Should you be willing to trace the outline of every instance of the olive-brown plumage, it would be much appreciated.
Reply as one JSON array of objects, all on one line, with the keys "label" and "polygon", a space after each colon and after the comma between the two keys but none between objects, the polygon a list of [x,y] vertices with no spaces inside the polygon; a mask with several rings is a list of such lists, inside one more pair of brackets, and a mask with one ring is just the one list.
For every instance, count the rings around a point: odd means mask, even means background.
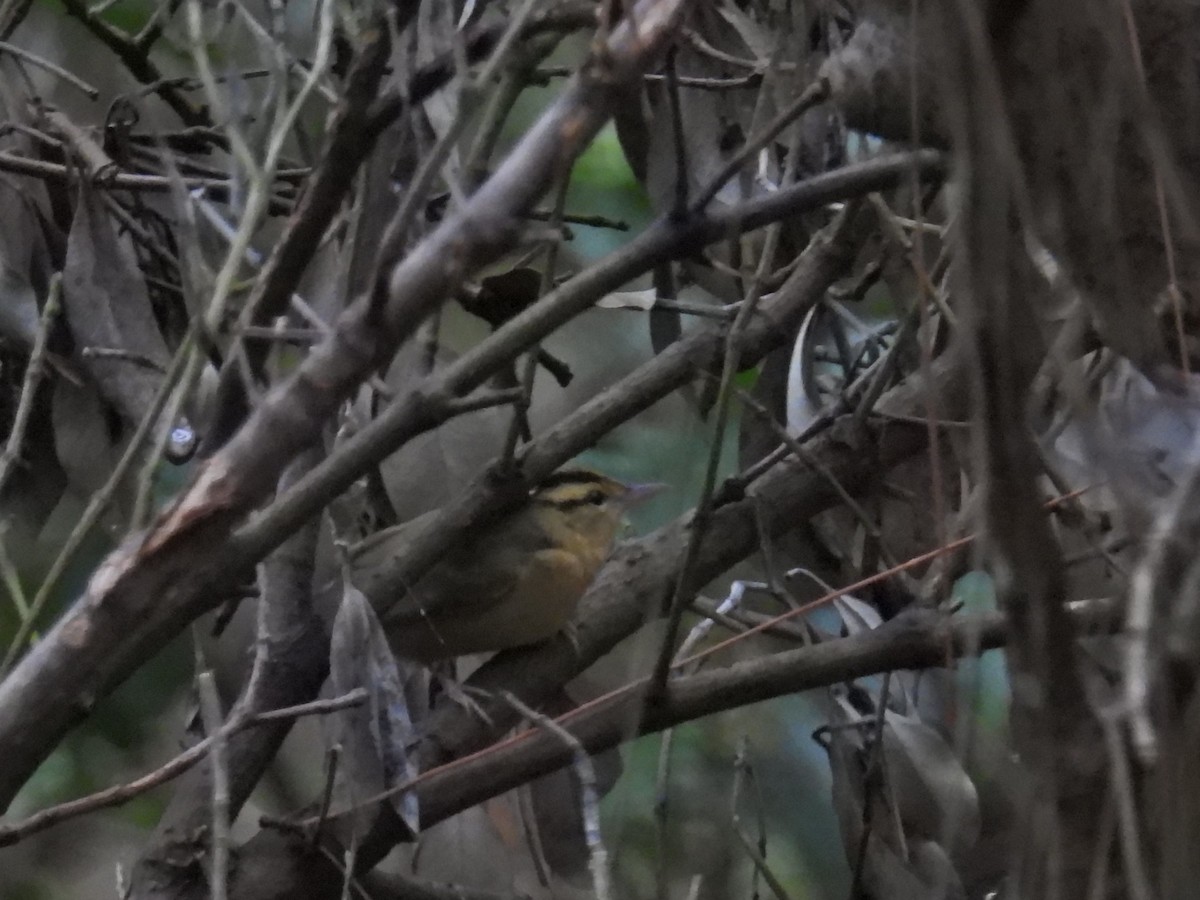
[{"label": "olive-brown plumage", "polygon": [[[396,654],[422,662],[537,643],[558,633],[574,613],[577,604],[611,550],[629,504],[652,492],[653,485],[630,486],[590,470],[570,469],[557,472],[532,491],[527,504],[450,551],[382,616],[382,623]],[[424,516],[372,535],[350,550],[352,579],[357,580],[403,550],[412,532],[425,524]]]}]

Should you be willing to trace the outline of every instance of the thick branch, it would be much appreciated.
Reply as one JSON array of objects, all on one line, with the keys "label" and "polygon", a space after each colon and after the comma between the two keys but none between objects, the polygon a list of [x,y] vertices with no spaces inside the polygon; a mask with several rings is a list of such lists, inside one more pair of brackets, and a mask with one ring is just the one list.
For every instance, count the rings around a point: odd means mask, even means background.
[{"label": "thick branch", "polygon": [[549,108],[487,183],[393,270],[389,277],[390,297],[382,310],[363,299],[344,312],[330,338],[313,350],[299,370],[266,398],[231,442],[202,467],[193,483],[147,533],[129,539],[102,563],[76,607],[33,649],[0,687],[0,746],[6,750],[6,764],[0,776],[0,806],[4,806],[61,737],[92,706],[96,697],[134,669],[141,657],[129,652],[113,653],[114,646],[146,648],[148,642],[180,627],[198,613],[196,600],[234,576],[220,552],[230,528],[272,489],[285,465],[315,437],[342,400],[378,366],[437,304],[455,291],[464,273],[497,258],[519,239],[519,223],[555,177],[579,154],[607,119],[624,83],[641,75],[672,34],[684,0],[644,0],[636,8],[637,30],[623,22],[589,66]]},{"label": "thick branch", "polygon": [[[243,568],[263,557],[307,517],[372,464],[401,445],[406,438],[438,424],[425,399],[482,382],[493,370],[608,292],[663,259],[693,251],[702,244],[840,198],[895,185],[915,169],[922,177],[937,177],[942,171],[942,159],[937,153],[915,153],[833,172],[730,211],[730,215],[678,226],[661,223],[598,266],[589,269],[509,323],[455,364],[421,385],[409,400],[399,401],[353,440],[355,446],[365,441],[367,451],[360,460],[344,452],[312,473],[325,472],[325,482],[306,479],[231,543],[215,539],[194,543],[190,566],[186,558],[164,573],[152,571],[145,576],[148,586],[128,596],[145,598],[136,605],[127,600],[107,604],[98,623],[91,608],[83,604],[38,646],[50,666],[78,670],[85,686],[108,689],[136,667],[148,652],[213,605],[219,586],[238,577]],[[8,772],[20,764],[34,765],[58,737],[44,731],[52,710],[64,730],[88,712],[68,689],[55,690],[53,678],[37,673],[38,663],[27,659],[16,672],[43,685],[30,696],[18,690],[5,694],[15,683],[0,686],[0,744],[12,750]],[[41,711],[40,728],[16,732],[22,741],[3,737],[4,706],[6,702],[32,716]],[[498,497],[487,493],[483,507],[498,508]],[[154,582],[177,571],[166,590]],[[81,646],[74,636],[81,633],[87,639]]]},{"label": "thick branch", "polygon": [[[354,178],[382,134],[408,109],[418,105],[449,82],[457,70],[453,54],[449,52],[415,71],[403,89],[394,88],[376,97],[390,49],[385,25],[368,36],[347,79],[347,88],[332,125],[329,145],[319,168],[309,181],[285,234],[273,251],[246,305],[256,324],[269,322],[286,312],[288,304],[333,217],[351,187]],[[205,455],[223,445],[250,412],[244,397],[243,376],[236,366],[227,366],[222,373],[216,418],[205,438]],[[523,40],[545,33],[570,31],[593,24],[596,11],[590,3],[575,3],[530,17],[520,31]],[[468,62],[477,62],[493,50],[504,30],[504,23],[486,27],[474,26],[469,29],[463,47]],[[249,344],[246,351],[252,370],[257,371],[266,348]]]},{"label": "thick branch", "polygon": [[[502,364],[616,287],[663,259],[693,251],[704,243],[840,198],[895,185],[915,169],[923,177],[939,177],[943,160],[937,153],[916,153],[847,168],[750,203],[721,216],[677,226],[662,222],[599,265],[588,270],[509,323],[455,364],[420,386],[411,398],[395,403],[378,422],[368,427],[336,458],[316,469],[326,480],[307,478],[232,542],[195,543],[192,566],[178,562],[180,575],[169,582],[170,590],[144,588],[150,607],[132,606],[126,619],[121,605],[107,615],[123,624],[109,627],[107,618],[96,625],[91,608],[83,606],[74,611],[76,627],[60,626],[39,645],[54,666],[79,664],[84,649],[96,660],[84,684],[111,686],[136,666],[148,651],[213,605],[217,588],[266,554],[306,518],[371,465],[401,445],[405,439],[439,423],[426,399],[469,390]],[[52,691],[35,695],[43,713],[58,706],[64,729],[88,711],[73,703],[71,693]],[[48,744],[36,742],[41,729],[19,732],[28,744],[4,743],[21,751],[9,759],[14,767],[27,753],[33,766]],[[685,343],[658,365],[673,365],[690,351]],[[563,430],[557,429],[558,453],[569,453],[575,439],[562,443]],[[80,626],[90,642],[79,648],[72,637]],[[489,492],[481,506],[496,509],[501,499]],[[345,451],[362,444],[367,451],[359,458]],[[576,418],[576,426],[595,434],[594,426]],[[3,722],[4,690],[0,690],[0,718]],[[23,703],[20,693],[14,693],[8,703]],[[598,403],[610,404],[611,390]],[[743,356],[748,361],[765,346]],[[479,497],[469,509],[479,510]],[[779,330],[773,341],[785,339]]]},{"label": "thick branch", "polygon": [[[749,496],[717,505],[696,558],[696,578],[700,584],[718,576],[758,548],[759,536],[756,506],[761,505],[763,523],[771,536],[783,533],[841,501],[833,481],[858,494],[898,464],[926,448],[927,431],[919,425],[884,418],[860,427],[849,415],[837,420],[829,430],[804,444],[813,467],[794,459],[777,465],[748,489]],[[574,641],[562,639],[542,648],[501,653],[472,676],[470,684],[488,694],[504,688],[535,704],[583,671],[648,620],[660,615],[678,576],[690,522],[687,516],[651,534],[620,546],[583,599]],[[422,766],[427,769],[481,748],[517,721],[515,714],[501,701],[483,701],[483,708],[495,724],[495,729],[445,706],[437,709],[428,729],[432,737],[422,748]],[[958,356],[935,362],[931,387],[915,375],[883,397],[878,408],[886,413],[917,418],[928,390],[937,394],[942,409],[960,413],[966,405],[965,365]]]},{"label": "thick branch", "polygon": [[[695,719],[769,699],[897,669],[920,669],[945,665],[949,653],[959,657],[969,651],[1000,646],[1006,634],[1002,616],[994,613],[952,619],[937,613],[900,617],[877,629],[835,641],[761,657],[695,675],[672,680],[665,699],[648,705],[643,686],[572,717],[565,725],[592,753],[609,749],[640,735],[655,732]],[[570,763],[570,749],[551,735],[530,729],[520,741],[431,775],[418,787],[423,825],[431,824]]]},{"label": "thick branch", "polygon": [[[341,447],[338,452],[235,537],[235,554],[254,560],[269,551],[281,537],[317,511],[371,467],[417,435],[438,425],[454,398],[464,396],[547,335],[593,305],[601,297],[662,262],[694,253],[699,247],[831,202],[894,186],[914,176],[934,180],[944,173],[942,156],[935,152],[919,151],[846,167],[712,216],[679,223],[664,217],[624,247],[575,277],[497,330],[493,336],[419,384]],[[765,307],[742,352],[747,365],[760,353],[785,341],[788,330],[819,296],[810,292],[847,249],[836,243],[813,253],[794,278]],[[633,392],[633,401],[651,403],[696,374],[696,365],[707,364],[719,350],[724,330],[709,330],[667,351],[637,375],[659,385],[652,394],[646,394],[647,386],[626,379],[584,408],[591,410],[620,393]],[[559,446],[551,459],[525,459],[525,480],[536,480],[588,445],[571,440],[566,452]],[[519,495],[525,486],[514,481],[501,490],[493,484],[490,510],[459,514],[472,519],[499,511],[503,503]],[[408,578],[431,559],[421,552],[409,564]],[[620,407],[628,416],[645,407]],[[606,420],[612,422],[617,407],[610,407]],[[551,433],[561,434],[565,422]]]},{"label": "thick branch", "polygon": [[[862,427],[849,415],[807,445],[823,472],[793,460],[776,466],[750,488],[754,498],[743,498],[717,506],[695,559],[695,574],[700,583],[715,577],[758,548],[758,515],[771,535],[783,533],[840,501],[833,480],[854,492],[864,491],[893,467],[926,447],[927,432],[921,426],[888,420]],[[648,621],[659,616],[677,580],[690,525],[689,514],[646,537],[621,546],[601,572],[583,600],[573,639],[561,638],[537,648],[501,653],[478,671],[469,682],[486,696],[508,691],[536,706]],[[488,721],[444,705],[426,725],[429,736],[420,751],[424,771],[482,748],[517,722],[513,709],[501,700],[480,700]],[[388,807],[382,807],[373,832],[359,847],[359,860],[368,868],[408,833]],[[932,390],[939,392],[942,408],[960,414],[965,406],[965,383],[961,358],[936,363]],[[886,395],[879,408],[887,412],[917,418],[927,386],[916,376]],[[574,419],[585,424],[591,412],[587,406]]]},{"label": "thick branch", "polygon": [[[283,544],[261,567],[262,596],[259,601],[256,660],[230,718],[233,722],[277,709],[295,706],[316,699],[328,671],[329,636],[313,605],[314,569],[320,522],[315,518]],[[211,769],[207,762],[187,775],[178,785],[149,845],[133,869],[130,897],[171,896],[201,875],[200,861],[208,847],[208,798],[211,792]],[[289,718],[229,736],[226,751],[230,785],[230,814],[235,818],[293,726]],[[294,482],[321,454],[312,449],[292,463],[282,482]]]}]

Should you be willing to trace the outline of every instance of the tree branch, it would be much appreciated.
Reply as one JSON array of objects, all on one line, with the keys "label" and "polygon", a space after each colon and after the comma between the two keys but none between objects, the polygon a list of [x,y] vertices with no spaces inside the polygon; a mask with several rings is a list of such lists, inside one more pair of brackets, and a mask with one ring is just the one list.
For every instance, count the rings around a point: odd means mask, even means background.
[{"label": "tree branch", "polygon": [[[572,638],[560,637],[539,647],[499,653],[472,676],[467,684],[483,697],[479,702],[483,715],[467,714],[451,703],[438,708],[426,724],[427,737],[419,750],[423,772],[480,750],[517,723],[512,707],[499,699],[500,691],[508,691],[535,707],[648,621],[659,616],[677,579],[691,519],[689,514],[645,537],[619,546],[583,599]],[[768,534],[779,535],[836,503],[839,498],[826,473],[858,492],[925,447],[928,434],[921,424],[898,423],[886,418],[861,426],[851,414],[838,419],[830,429],[807,443],[813,458],[819,460],[824,473],[794,460],[778,463],[751,486],[752,495],[717,505],[694,562],[698,583],[715,577],[758,548],[760,515]],[[963,360],[941,359],[934,366],[932,387],[916,376],[891,391],[881,402],[880,408],[892,414],[913,414],[923,408],[925,390],[938,391],[943,410],[962,411],[966,402]],[[409,833],[389,806],[383,803],[371,833],[357,844],[359,866],[368,869]],[[422,824],[432,824],[429,811],[422,805]],[[258,836],[243,851],[254,855]],[[274,848],[274,837],[261,837],[265,845]],[[439,806],[438,819],[453,812]],[[592,415],[581,410],[575,418]]]},{"label": "tree branch", "polygon": [[[699,247],[838,200],[892,187],[909,178],[936,179],[944,174],[943,157],[938,153],[919,151],[846,167],[714,215],[679,224],[663,218],[625,246],[583,272],[504,325],[460,359],[417,384],[407,397],[398,399],[313,472],[234,537],[234,554],[253,560],[268,552],[281,537],[350,485],[357,477],[414,437],[437,426],[456,398],[465,395],[556,329],[592,306],[598,299],[660,263],[695,253]],[[694,341],[670,350],[647,371],[650,379],[666,376],[680,385],[694,374],[693,364],[706,357],[718,331],[704,332]],[[760,321],[751,345],[762,336],[762,324],[772,318],[790,320],[791,312],[783,312],[796,297],[796,281],[791,292],[778,295]],[[494,507],[472,515],[493,514],[525,488],[516,481],[502,490],[495,486]],[[536,460],[525,463],[525,481],[535,480],[551,471]],[[604,393],[605,398],[631,387],[626,381]],[[749,362],[758,352],[751,347],[744,356]],[[783,340],[783,323],[778,334],[767,341]],[[413,570],[426,564],[422,555]],[[807,276],[814,272],[802,265]]]},{"label": "tree branch", "polygon": [[90,12],[83,0],[62,0],[63,5],[69,14],[79,20],[99,41],[107,46],[121,61],[124,66],[140,84],[156,84],[156,91],[163,100],[187,126],[207,126],[211,124],[206,108],[197,109],[175,85],[163,79],[161,71],[149,58],[151,42],[140,42]]},{"label": "tree branch", "polygon": [[[261,325],[284,313],[334,214],[348,193],[355,176],[376,145],[378,138],[408,110],[416,107],[450,82],[456,70],[452,52],[446,53],[417,70],[402,89],[393,88],[378,97],[378,89],[389,59],[390,44],[386,25],[380,24],[368,35],[347,78],[347,87],[332,124],[330,142],[321,164],[309,182],[283,237],[276,245],[247,302],[243,319]],[[234,364],[222,370],[216,417],[205,439],[205,456],[223,445],[250,412],[244,395],[243,374]],[[589,3],[573,3],[531,17],[518,32],[523,40],[554,31],[564,33],[594,24],[594,9]],[[468,28],[464,50],[468,62],[477,62],[491,53],[504,31],[502,25]],[[267,348],[250,345],[246,351],[252,370],[257,372]]]},{"label": "tree branch", "polygon": [[190,486],[146,533],[129,538],[100,565],[79,602],[0,685],[0,746],[6,749],[6,765],[0,773],[0,807],[6,804],[70,727],[89,711],[96,699],[136,668],[146,648],[195,617],[215,585],[226,584],[235,576],[223,551],[229,530],[272,490],[282,469],[302,449],[316,439],[322,425],[357,385],[388,358],[424,317],[458,287],[465,273],[498,257],[519,239],[519,223],[559,172],[583,150],[608,117],[624,85],[641,74],[671,37],[685,0],[644,0],[629,12],[637,18],[636,30],[625,20],[593,55],[592,61],[548,109],[486,184],[387,275],[390,290],[382,309],[363,298],[342,314],[332,335],[314,349],[290,379],[269,394],[229,444],[202,466]]},{"label": "tree branch", "polygon": [[[233,722],[309,702],[317,696],[328,672],[329,636],[313,604],[314,572],[320,521],[314,518],[272,554],[261,567],[262,594],[259,601],[255,662],[229,719]],[[206,762],[177,785],[170,803],[159,822],[152,840],[133,868],[130,896],[144,896],[147,891],[169,894],[196,878],[210,838],[203,827],[210,815],[205,802],[210,793],[211,768]],[[282,719],[269,725],[231,734],[225,748],[230,781],[229,815],[234,820],[292,727],[294,719]],[[311,450],[297,458],[282,479],[283,485],[294,482],[320,458],[320,450]]]}]

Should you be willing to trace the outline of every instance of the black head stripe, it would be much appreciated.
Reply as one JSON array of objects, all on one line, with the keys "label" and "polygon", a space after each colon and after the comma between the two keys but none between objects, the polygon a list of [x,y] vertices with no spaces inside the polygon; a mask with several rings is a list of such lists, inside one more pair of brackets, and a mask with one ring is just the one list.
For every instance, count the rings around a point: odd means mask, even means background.
[{"label": "black head stripe", "polygon": [[605,477],[591,471],[580,469],[564,469],[555,472],[539,483],[536,490],[541,491],[558,486],[570,484],[599,484],[608,481]]},{"label": "black head stripe", "polygon": [[550,500],[546,499],[537,501],[547,505],[552,506],[560,510],[568,510],[593,505],[587,498],[580,497],[574,498]]}]

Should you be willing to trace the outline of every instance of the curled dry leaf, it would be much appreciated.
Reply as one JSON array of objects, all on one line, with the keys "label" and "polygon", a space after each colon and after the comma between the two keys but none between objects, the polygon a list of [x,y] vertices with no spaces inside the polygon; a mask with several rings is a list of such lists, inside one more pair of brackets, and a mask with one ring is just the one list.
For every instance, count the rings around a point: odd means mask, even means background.
[{"label": "curled dry leaf", "polygon": [[974,785],[946,740],[931,727],[915,718],[889,712],[883,732],[883,747],[887,762],[888,777],[906,833],[936,841],[954,855],[970,849],[979,838],[980,814],[978,796]]},{"label": "curled dry leaf", "polygon": [[[912,672],[894,672],[889,680],[889,703],[883,730],[883,748],[887,783],[905,833],[940,842],[954,855],[970,849],[978,839],[980,826],[979,800],[975,787],[952,748],[938,731],[915,716],[903,714],[916,708],[911,692],[914,676]],[[879,627],[881,621],[878,613],[868,604],[848,595],[836,599],[835,605],[849,633],[854,634]],[[856,722],[862,719],[845,697],[838,695],[835,709],[844,722]],[[877,698],[872,697],[873,707],[878,708]]]},{"label": "curled dry leaf", "polygon": [[[339,788],[346,802],[353,804],[416,777],[416,762],[409,752],[416,739],[398,666],[375,614],[365,596],[346,580],[343,597],[332,628],[330,671],[332,688],[339,696],[360,687],[368,690],[367,702],[361,706],[340,711],[334,723],[335,739],[342,747],[344,764],[339,770]],[[393,807],[414,835],[420,826],[416,791],[405,791],[392,798]],[[358,824],[368,825],[370,812]]]},{"label": "curled dry leaf", "polygon": [[[56,454],[71,489],[84,499],[90,497],[104,485],[117,463],[122,449],[114,439],[103,402],[92,385],[75,385],[66,379],[55,380],[51,406],[51,416]],[[116,498],[118,507],[123,506],[127,496],[119,491]]]},{"label": "curled dry leaf", "polygon": [[845,594],[835,598],[834,604],[847,630],[847,634],[851,636],[877,628],[882,624],[882,618],[875,608],[849,594]]},{"label": "curled dry leaf", "polygon": [[863,755],[864,741],[856,725],[862,719],[855,710],[836,696],[831,706],[830,717],[824,739],[818,741],[826,751],[830,762],[832,801],[844,850],[849,861],[856,858],[863,831],[864,776],[865,762]]},{"label": "curled dry leaf", "polygon": [[39,298],[46,296],[52,265],[39,214],[32,199],[28,198],[17,185],[4,178],[0,178],[0,337],[24,348],[32,348],[39,323]]},{"label": "curled dry leaf", "polygon": [[[895,752],[896,734],[889,736],[891,713],[884,729],[884,760],[878,777],[869,776],[873,755],[867,737],[875,728],[850,704],[843,691],[834,690],[829,727],[821,743],[829,756],[832,780],[832,798],[848,863],[860,876],[861,896],[877,900],[956,900],[966,896],[962,883],[944,847],[912,824],[907,809],[922,801],[930,808],[937,805],[927,799],[913,800],[911,786],[896,783],[896,760],[908,751]],[[978,832],[977,806],[973,832],[968,824],[972,844]],[[899,743],[908,744],[912,736],[906,733]],[[864,843],[864,834],[868,825],[870,830]],[[901,782],[908,775],[907,771],[901,773]]]},{"label": "curled dry leaf", "polygon": [[156,323],[145,284],[129,239],[122,237],[104,207],[102,196],[85,184],[81,188],[69,237],[64,271],[63,290],[66,319],[84,363],[105,398],[127,423],[137,424],[151,405],[171,357]]}]

